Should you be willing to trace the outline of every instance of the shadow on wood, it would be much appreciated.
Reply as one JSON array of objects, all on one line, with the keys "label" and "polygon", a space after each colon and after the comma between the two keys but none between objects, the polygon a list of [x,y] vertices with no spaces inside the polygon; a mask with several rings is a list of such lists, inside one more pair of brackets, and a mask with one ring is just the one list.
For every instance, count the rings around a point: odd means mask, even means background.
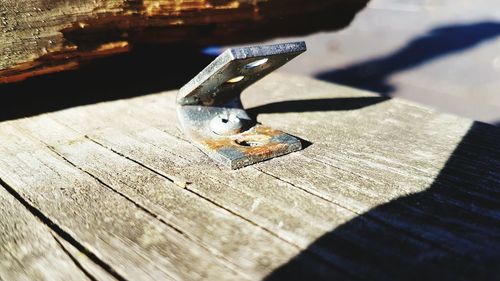
[{"label": "shadow on wood", "polygon": [[[329,249],[331,261],[337,264],[354,278],[370,276],[370,280],[500,280],[498,269],[500,262],[500,162],[500,128],[477,122],[473,124],[430,187],[425,191],[399,198],[388,203],[381,205],[334,229],[311,244],[307,250],[269,275],[265,280],[306,280],[310,273],[298,268],[303,255],[323,249]],[[443,250],[446,254],[429,251],[409,253],[400,242],[390,238],[385,230],[372,221],[394,227],[403,235],[408,235],[423,244],[433,244],[433,248]],[[370,252],[365,245],[359,245],[357,240],[379,245],[380,252]],[[350,264],[342,264],[342,260],[349,260]],[[364,237],[364,241],[355,237]],[[393,253],[400,253],[399,257]]]},{"label": "shadow on wood", "polygon": [[336,83],[377,92],[384,95],[390,95],[394,90],[394,86],[388,83],[388,79],[393,75],[399,72],[414,68],[436,59],[453,54],[465,51],[474,47],[486,41],[500,36],[500,23],[492,21],[490,22],[481,22],[470,24],[454,25],[444,26],[431,30],[425,34],[412,40],[404,47],[391,54],[342,68],[317,74],[316,78]]},{"label": "shadow on wood", "polygon": [[298,112],[330,111],[354,110],[358,109],[385,101],[390,98],[385,97],[359,97],[355,98],[344,98],[322,99],[300,100],[294,100],[271,103],[248,109],[247,112],[254,120],[258,114],[265,113],[275,113]]}]

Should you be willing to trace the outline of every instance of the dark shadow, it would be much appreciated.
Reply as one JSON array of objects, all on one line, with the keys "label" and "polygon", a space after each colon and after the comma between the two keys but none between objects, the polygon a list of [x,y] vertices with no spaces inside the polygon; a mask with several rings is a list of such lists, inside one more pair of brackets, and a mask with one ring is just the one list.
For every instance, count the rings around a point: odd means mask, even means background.
[{"label": "dark shadow", "polygon": [[[16,119],[59,110],[76,106],[127,98],[173,89],[178,89],[214,59],[214,55],[205,55],[198,49],[194,47],[138,47],[134,52],[114,57],[106,58],[92,63],[78,70],[31,78],[22,82],[0,85],[0,121]],[[345,110],[357,109],[387,100],[385,97],[361,97],[359,98],[344,98],[289,101],[269,104],[249,109],[248,113],[255,119],[259,113],[270,113]]]},{"label": "dark shadow", "polygon": [[95,61],[78,70],[31,78],[21,82],[9,84],[0,85],[0,121],[32,116],[37,114],[59,110],[75,106],[126,98],[178,88],[187,82],[197,73],[213,60],[212,56],[203,55],[198,48],[187,46],[168,47],[164,46],[153,47],[149,46],[137,46],[133,52]]},{"label": "dark shadow", "polygon": [[374,97],[341,98],[324,99],[294,100],[271,103],[256,107],[247,109],[247,113],[255,120],[258,114],[265,113],[275,113],[298,112],[330,111],[334,111],[353,110],[358,109],[378,103],[388,100],[387,97],[372,96]]},{"label": "dark shadow", "polygon": [[[130,97],[177,88],[185,84],[209,63],[214,57],[204,56],[193,46],[171,45],[181,39],[192,45],[203,46],[213,44],[239,44],[271,39],[276,37],[306,35],[312,32],[338,30],[348,25],[359,10],[365,6],[368,0],[344,1],[330,1],[331,3],[318,4],[316,8],[305,11],[300,7],[300,2],[290,0],[281,4],[267,1],[258,4],[249,2],[239,8],[245,14],[258,6],[259,19],[251,19],[242,14],[242,19],[228,23],[221,23],[216,20],[212,24],[200,23],[205,21],[195,21],[190,25],[184,25],[181,30],[177,26],[157,28],[149,25],[146,29],[142,25],[126,27],[127,40],[133,43],[134,52],[97,60],[90,65],[75,71],[49,75],[7,85],[0,85],[0,121],[25,117],[75,106]],[[111,39],[123,40],[123,32],[112,23],[109,27],[94,18],[95,23],[84,29],[69,27],[62,31],[66,40],[78,46],[93,47],[104,42],[115,42]],[[152,44],[163,42],[169,46],[148,47],[140,46],[133,42],[142,42]],[[210,16],[222,15],[218,12]]]},{"label": "dark shadow", "polygon": [[307,148],[312,145],[312,142],[306,140],[296,136],[293,137],[297,138],[301,143],[301,148],[302,150]]},{"label": "dark shadow", "polygon": [[342,69],[338,69],[318,74],[317,77],[323,80],[364,89],[376,92],[380,94],[387,95],[394,91],[394,86],[387,83],[389,77],[398,72],[414,68],[441,57],[464,51],[484,42],[495,38],[500,35],[500,23],[496,22],[480,22],[480,23],[446,26],[434,29],[410,42],[404,47],[394,53],[357,64],[352,65]]},{"label": "dark shadow", "polygon": [[[265,280],[310,280],[306,277],[315,275],[316,280],[500,280],[500,128],[482,123],[475,122],[454,151],[437,177],[429,188],[422,192],[402,197],[377,207],[340,226],[319,238],[297,257],[274,271]],[[344,274],[345,278],[338,278],[315,267],[305,267],[303,263],[307,256],[320,256]]]},{"label": "dark shadow", "polygon": [[[386,97],[374,96],[372,97],[342,98],[315,99],[303,100],[293,100],[271,103],[247,109],[246,111],[251,119],[256,120],[259,114],[272,113],[301,112],[330,111],[340,111],[353,110],[376,104],[390,99]],[[293,136],[301,141],[302,149],[309,147],[313,143],[295,136]]]}]

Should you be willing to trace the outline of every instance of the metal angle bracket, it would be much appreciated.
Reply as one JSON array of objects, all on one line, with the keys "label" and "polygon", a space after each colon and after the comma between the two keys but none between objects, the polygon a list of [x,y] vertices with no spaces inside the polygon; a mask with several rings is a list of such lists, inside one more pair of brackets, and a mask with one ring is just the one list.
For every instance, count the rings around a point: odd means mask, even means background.
[{"label": "metal angle bracket", "polygon": [[296,151],[301,149],[301,141],[293,136],[257,123],[249,117],[242,105],[240,98],[241,92],[246,88],[289,61],[306,50],[305,41],[272,45],[236,48],[232,48],[225,51],[189,82],[179,90],[177,97],[177,113],[181,128],[186,136],[197,146],[217,161],[232,169],[236,169],[275,157]]}]

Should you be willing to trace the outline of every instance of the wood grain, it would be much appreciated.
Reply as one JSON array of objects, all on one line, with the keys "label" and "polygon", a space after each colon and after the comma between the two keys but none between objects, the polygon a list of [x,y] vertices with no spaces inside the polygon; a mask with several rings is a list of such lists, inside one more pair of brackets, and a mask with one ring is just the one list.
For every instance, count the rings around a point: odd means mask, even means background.
[{"label": "wood grain", "polygon": [[[257,227],[254,223],[214,203],[212,199],[204,197],[189,187],[192,183],[183,178],[169,178],[134,161],[126,158],[104,147],[82,134],[72,130],[51,118],[44,116],[39,118],[34,122],[19,122],[26,134],[35,136],[44,142],[68,162],[102,182],[121,195],[150,212],[162,222],[171,226],[195,242],[208,249],[215,255],[227,260],[237,268],[256,279],[260,279],[270,273],[273,269],[299,254],[300,250],[297,246],[287,243],[264,228]],[[48,127],[53,128],[57,135],[39,129]]]},{"label": "wood grain", "polygon": [[356,12],[363,8],[368,0],[305,1],[301,0],[178,0],[82,0],[60,1],[25,0],[19,1],[1,0],[0,8],[0,83],[7,83],[22,80],[28,77],[77,68],[83,63],[102,57],[130,51],[135,44],[194,44],[198,45],[238,43],[254,41],[281,35],[295,35],[314,32],[325,29],[339,29],[349,24]]},{"label": "wood grain", "polygon": [[384,99],[370,93],[304,78],[273,74],[244,92],[244,103],[260,122],[293,134],[311,143],[302,151],[234,171],[224,170],[192,145],[177,128],[174,91],[74,108],[33,117],[0,123],[0,137],[9,141],[0,143],[0,178],[13,190],[53,222],[71,245],[84,248],[84,253],[115,278],[129,280],[164,278],[188,280],[203,278],[207,279],[298,280],[309,278],[320,280],[392,280],[396,279],[465,280],[476,278],[496,281],[495,264],[499,261],[500,237],[499,219],[500,148],[497,141],[500,133],[496,128],[449,115],[398,99]]},{"label": "wood grain", "polygon": [[51,232],[50,228],[45,225],[32,214],[11,194],[9,194],[2,184],[0,191],[0,280],[92,280],[93,277],[89,275],[78,267],[67,253],[61,248],[56,239],[57,235]]},{"label": "wood grain", "polygon": [[[5,154],[0,161],[3,168],[0,177],[23,197],[29,198],[29,203],[43,213],[67,235],[74,241],[78,241],[78,245],[99,258],[116,272],[120,279],[140,280],[175,279],[184,279],[195,280],[207,278],[214,279],[248,279],[230,268],[225,261],[215,258],[205,249],[192,242],[176,230],[156,220],[152,214],[111,190],[102,183],[76,168],[38,141],[31,141],[13,126],[6,124],[2,128],[2,138],[9,135],[12,142],[0,149]],[[24,151],[13,155],[8,153],[11,149]],[[197,264],[196,268],[191,268],[192,263]]]}]

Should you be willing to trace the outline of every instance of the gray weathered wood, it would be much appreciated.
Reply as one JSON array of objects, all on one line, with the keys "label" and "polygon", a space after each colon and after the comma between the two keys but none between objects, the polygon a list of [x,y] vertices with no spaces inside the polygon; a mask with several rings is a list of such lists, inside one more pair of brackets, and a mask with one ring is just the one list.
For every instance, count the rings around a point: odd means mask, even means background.
[{"label": "gray weathered wood", "polygon": [[[205,278],[234,280],[234,278],[246,280],[247,278],[234,270],[223,260],[214,258],[207,250],[192,242],[176,230],[156,220],[153,215],[136,204],[124,198],[91,176],[81,171],[65,161],[40,142],[31,140],[11,123],[2,127],[2,138],[9,136],[10,143],[0,148],[2,153],[0,177],[23,197],[29,198],[33,207],[39,210],[88,251],[101,259],[118,273],[119,277],[132,280],[181,279],[197,280]],[[194,262],[197,266],[191,267]]]},{"label": "gray weathered wood", "polygon": [[[73,245],[66,240],[60,237],[55,236],[58,242],[66,253],[71,256],[75,263],[77,263],[82,270],[91,276],[92,280],[107,281],[117,281],[119,277],[111,272],[110,273],[108,268],[105,268],[97,264],[92,260],[84,253],[80,251]],[[68,274],[75,274],[72,272],[68,272]]]},{"label": "gray weathered wood", "polygon": [[115,277],[129,280],[164,278],[191,280],[200,278],[215,279],[301,279],[302,273],[313,279],[364,279],[377,280],[418,278],[464,280],[476,277],[495,280],[491,265],[499,261],[500,233],[499,164],[498,129],[434,111],[402,100],[385,100],[370,93],[303,78],[274,74],[249,89],[244,95],[244,102],[262,123],[293,134],[313,143],[302,151],[235,171],[224,170],[188,142],[177,128],[174,91],[130,99],[79,107],[25,119],[0,123],[0,137],[8,141],[0,143],[0,178],[57,226],[56,230],[68,234],[70,246],[84,247],[86,253]]},{"label": "gray weathered wood", "polygon": [[[47,116],[43,116],[32,122],[18,122],[22,128],[31,130],[22,132],[27,136],[31,134],[35,135],[65,159],[80,169],[97,178],[118,193],[149,211],[162,222],[171,226],[208,249],[216,255],[222,257],[235,265],[242,271],[257,278],[261,278],[268,274],[275,268],[299,253],[299,247],[291,245],[269,233],[265,228],[256,227],[250,222],[218,205],[214,204],[211,198],[205,198],[188,187],[192,184],[183,178],[167,178],[158,173],[146,169],[142,166],[100,145],[81,134],[72,130]],[[39,129],[49,127],[55,129],[50,131]],[[52,132],[58,132],[55,136]],[[254,246],[249,249],[248,245]]]},{"label": "gray weathered wood", "polygon": [[61,247],[57,241],[57,234],[51,233],[50,228],[45,225],[32,214],[11,194],[1,185],[0,192],[0,280],[93,280],[85,272],[81,270]]}]

